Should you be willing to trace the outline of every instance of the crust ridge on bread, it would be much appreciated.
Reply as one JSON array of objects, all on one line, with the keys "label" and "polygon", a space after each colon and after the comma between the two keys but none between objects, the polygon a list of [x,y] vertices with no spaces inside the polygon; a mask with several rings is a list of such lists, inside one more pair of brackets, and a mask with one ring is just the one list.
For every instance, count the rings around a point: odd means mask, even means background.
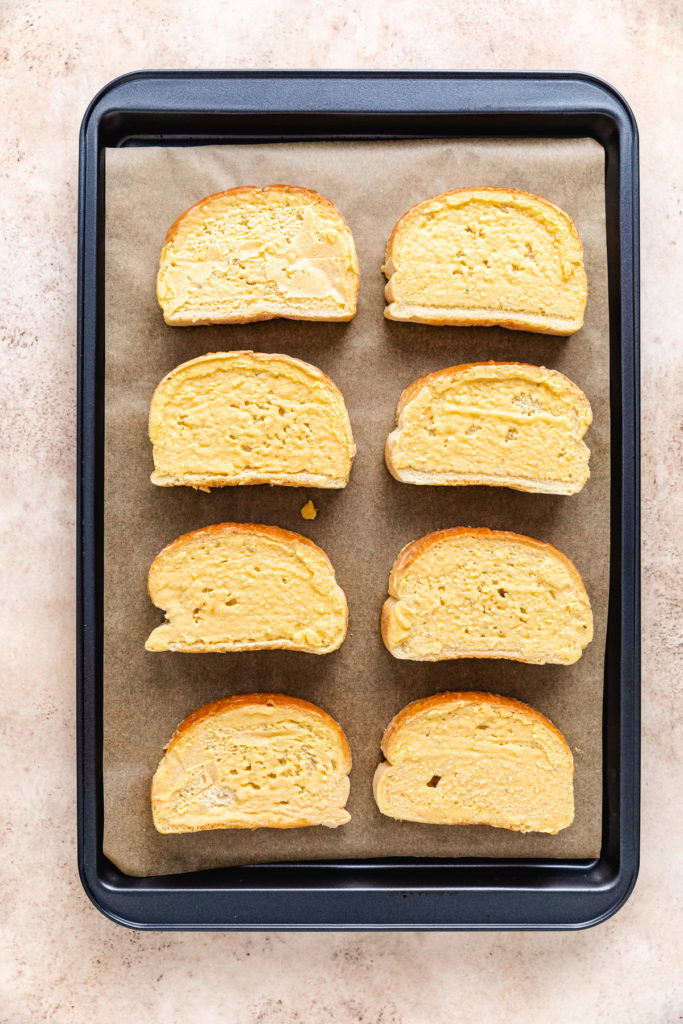
[{"label": "crust ridge on bread", "polygon": [[382,608],[381,631],[385,645],[392,655],[403,660],[432,661],[463,658],[501,658],[536,664],[573,664],[593,637],[593,621],[589,599],[580,576],[572,562],[552,545],[516,533],[459,527],[433,532],[405,546],[394,563],[389,580],[389,595]]},{"label": "crust ridge on bread", "polygon": [[192,653],[225,653],[264,649],[281,649],[323,654],[336,650],[345,639],[348,616],[346,597],[335,580],[334,570],[325,552],[309,539],[297,533],[262,524],[222,523],[193,531],[176,539],[156,557],[149,571],[148,588],[153,604],[165,611],[167,622],[153,630],[145,644],[147,651],[172,651]]},{"label": "crust ridge on bread", "polygon": [[161,252],[157,281],[157,297],[167,324],[175,326],[244,323],[281,317],[299,320],[348,321],[355,315],[359,278],[358,261],[351,232],[334,204],[313,190],[289,185],[273,185],[263,188],[244,186],[209,195],[183,213],[170,228]]},{"label": "crust ridge on bread", "polygon": [[386,466],[395,478],[407,484],[456,485],[478,484],[507,487],[536,493],[571,494],[578,492],[588,479],[590,451],[582,439],[592,420],[591,406],[583,392],[560,372],[529,364],[485,362],[454,366],[423,376],[403,391],[397,407],[397,428],[388,436],[385,449]]},{"label": "crust ridge on bread", "polygon": [[336,827],[351,820],[345,806],[348,796],[352,754],[342,729],[326,712],[309,702],[280,694],[259,693],[234,696],[213,702],[195,711],[178,726],[154,775],[151,792],[154,825],[161,833],[182,833],[225,828],[292,828],[316,825]]},{"label": "crust ridge on bread", "polygon": [[446,692],[415,701],[398,713],[387,727],[381,745],[386,761],[377,766],[372,787],[378,809],[385,815],[402,820],[445,825],[485,825],[523,832],[540,832],[554,834],[571,824],[574,814],[573,785],[573,760],[570,748],[559,730],[539,712],[515,699],[478,692]]},{"label": "crust ridge on bread", "polygon": [[550,201],[533,194],[510,188],[476,187],[455,190],[428,198],[412,207],[395,225],[387,246],[384,271],[388,280],[385,290],[387,304],[385,315],[388,319],[437,325],[492,326],[558,335],[570,335],[581,328],[588,293],[581,243],[574,223],[566,213]]},{"label": "crust ridge on bread", "polygon": [[150,480],[158,486],[186,485],[197,488],[266,483],[293,486],[341,488],[347,485],[355,449],[351,427],[343,396],[331,379],[315,366],[287,355],[234,351],[207,354],[184,363],[172,370],[156,388],[150,407],[149,434],[153,447],[155,470]]}]

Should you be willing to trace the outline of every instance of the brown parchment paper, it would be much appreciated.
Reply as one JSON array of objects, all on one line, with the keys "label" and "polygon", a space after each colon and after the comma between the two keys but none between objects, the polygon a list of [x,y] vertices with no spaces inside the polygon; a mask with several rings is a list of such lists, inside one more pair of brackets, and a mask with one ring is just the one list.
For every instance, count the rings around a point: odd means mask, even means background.
[{"label": "brown parchment paper", "polygon": [[[104,631],[104,853],[129,874],[148,875],[262,861],[396,856],[589,857],[599,854],[602,798],[601,757],[602,692],[609,567],[609,371],[603,151],[595,141],[585,140],[476,140],[315,143],[108,150],[106,156],[106,419]],[[441,191],[472,185],[512,186],[546,196],[571,214],[581,235],[590,290],[584,328],[568,339],[488,328],[432,327],[384,320],[383,250],[394,223],[412,204]],[[263,486],[216,489],[210,495],[182,487],[161,490],[149,483],[153,455],[147,436],[148,403],[159,380],[177,364],[206,352],[246,348],[301,357],[327,371],[345,395],[358,450],[348,487],[340,492]],[[336,203],[353,231],[362,270],[358,314],[349,325],[280,321],[239,326],[175,328],[165,326],[154,295],[158,257],[167,229],[179,214],[203,196],[238,184],[292,183],[316,189]],[[534,666],[502,661],[405,662],[390,657],[380,638],[379,617],[393,560],[404,544],[436,529],[461,525],[513,530],[553,543],[575,562],[586,584],[595,615],[595,639],[575,666]],[[563,731],[575,755],[576,822],[557,836],[523,835],[481,826],[452,828],[393,821],[378,814],[370,789],[382,732],[394,714],[411,700],[447,689],[479,689],[514,696],[542,711]],[[148,797],[152,776],[176,725],[195,708],[228,694],[277,690],[315,702],[341,722],[353,751],[349,824],[337,829],[224,831],[162,837],[153,828]],[[560,369],[586,391],[593,408],[591,478],[579,496],[558,497],[482,487],[430,488],[397,483],[384,467],[383,448],[401,391],[419,375],[457,363],[490,359],[530,362]],[[146,578],[150,562],[167,543],[187,531],[224,520],[276,524],[311,537],[328,553],[350,604],[349,635],[339,651],[325,657],[288,651],[200,655],[144,652],[145,637],[163,618],[147,597]],[[319,509],[316,521],[304,521],[299,510],[310,497]]]}]

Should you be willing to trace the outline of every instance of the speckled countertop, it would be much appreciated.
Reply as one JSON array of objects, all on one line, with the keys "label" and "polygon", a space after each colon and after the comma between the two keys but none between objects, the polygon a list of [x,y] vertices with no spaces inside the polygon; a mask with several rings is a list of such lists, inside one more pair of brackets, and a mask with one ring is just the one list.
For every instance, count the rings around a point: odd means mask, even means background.
[{"label": "speckled countertop", "polygon": [[[4,568],[2,726],[4,808],[0,837],[0,1021],[10,1024],[192,1020],[269,1024],[372,1022],[387,1024],[568,1020],[669,1024],[682,1019],[681,824],[679,801],[681,766],[681,510],[683,354],[679,325],[682,132],[676,122],[683,67],[675,52],[683,27],[683,8],[674,0],[579,0],[567,8],[537,0],[513,6],[500,0],[398,0],[394,3],[278,0],[199,0],[190,6],[175,0],[55,0],[4,4],[1,41],[4,144],[1,167],[0,334],[3,355],[1,466],[2,563]],[[74,600],[75,594],[75,354],[77,145],[80,118],[91,96],[111,78],[141,67],[492,68],[583,70],[609,79],[630,101],[640,126],[642,187],[643,527],[643,785],[641,874],[632,899],[614,918],[594,930],[573,934],[144,934],[127,931],[104,919],[89,903],[77,878],[75,846]]]}]

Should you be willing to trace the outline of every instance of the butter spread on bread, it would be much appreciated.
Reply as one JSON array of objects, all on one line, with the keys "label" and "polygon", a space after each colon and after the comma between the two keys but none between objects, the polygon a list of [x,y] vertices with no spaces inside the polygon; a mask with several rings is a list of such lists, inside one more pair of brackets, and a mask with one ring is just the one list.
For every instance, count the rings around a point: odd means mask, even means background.
[{"label": "butter spread on bread", "polygon": [[385,317],[393,320],[468,326],[498,325],[506,328],[559,335],[570,335],[581,328],[588,293],[582,246],[573,220],[555,204],[532,194],[512,189],[483,187],[461,189],[434,196],[414,206],[396,224],[388,242],[384,269],[387,277]]},{"label": "butter spread on bread", "polygon": [[393,566],[381,619],[381,631],[387,649],[397,658],[421,661],[431,661],[460,658],[504,658],[535,664],[570,664],[576,662],[593,636],[592,611],[583,583],[573,563],[551,545],[518,534],[480,529],[456,528],[434,532],[405,546]]},{"label": "butter spread on bread", "polygon": [[386,465],[395,478],[405,483],[446,485],[479,484],[505,486],[525,491],[558,494],[578,493],[589,477],[589,450],[582,439],[592,420],[591,406],[582,391],[560,372],[526,364],[489,362],[455,366],[421,377],[403,392],[397,408],[397,427],[388,437],[385,450]]},{"label": "butter spread on bread", "polygon": [[225,828],[290,828],[317,825],[336,827],[351,820],[345,806],[349,794],[350,748],[341,727],[324,711],[305,701],[280,694],[254,694],[234,696],[214,702],[195,711],[178,727],[155,774],[151,793],[153,820],[159,833],[182,833]]},{"label": "butter spread on bread", "polygon": [[348,321],[355,315],[359,277],[358,262],[351,232],[334,204],[316,192],[295,186],[274,185],[263,188],[250,186],[235,188],[206,197],[181,215],[170,228],[161,252],[157,282],[157,297],[167,324],[176,326],[247,322],[281,317],[304,320]]},{"label": "butter spread on bread", "polygon": [[522,832],[556,833],[572,824],[574,813],[573,782],[573,758],[568,744],[556,727],[536,710],[513,699],[475,692],[441,693],[407,705],[390,723],[381,742],[386,761],[378,766],[374,778],[373,791],[379,810],[389,817],[423,823],[449,825],[487,825]]},{"label": "butter spread on bread", "polygon": [[149,414],[149,435],[152,442],[155,468],[151,481],[160,486],[187,485],[205,490],[218,486],[265,483],[328,488],[346,487],[355,450],[349,417],[340,391],[321,370],[305,362],[285,355],[234,351],[204,355],[178,366],[161,381],[154,394]]},{"label": "butter spread on bread", "polygon": [[153,561],[148,578],[149,595],[156,606],[164,610],[168,621],[152,631],[145,645],[148,651],[211,652],[232,652],[261,649],[285,649],[324,654],[339,648],[347,630],[347,603],[326,553],[306,537],[277,527],[252,524],[222,523],[185,534],[166,547]]}]

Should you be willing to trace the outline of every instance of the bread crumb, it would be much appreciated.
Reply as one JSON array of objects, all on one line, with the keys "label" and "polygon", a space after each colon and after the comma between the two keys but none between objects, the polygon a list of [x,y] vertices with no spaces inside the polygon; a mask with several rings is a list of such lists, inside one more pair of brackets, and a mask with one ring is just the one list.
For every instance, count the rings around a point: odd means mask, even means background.
[{"label": "bread crumb", "polygon": [[306,520],[314,520],[317,515],[317,509],[310,498],[305,505],[301,509],[301,513],[302,517]]}]

